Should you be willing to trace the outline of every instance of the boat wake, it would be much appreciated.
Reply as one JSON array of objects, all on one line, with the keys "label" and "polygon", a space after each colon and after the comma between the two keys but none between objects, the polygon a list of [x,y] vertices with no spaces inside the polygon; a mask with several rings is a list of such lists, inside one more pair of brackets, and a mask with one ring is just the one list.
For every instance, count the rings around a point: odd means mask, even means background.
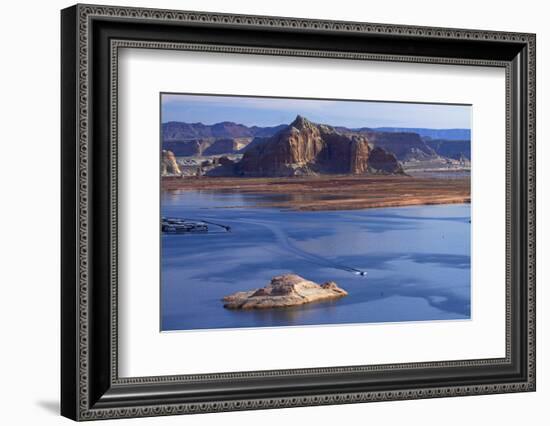
[{"label": "boat wake", "polygon": [[363,277],[367,276],[367,272],[359,269],[344,265],[322,256],[306,251],[295,245],[284,231],[273,223],[253,220],[241,219],[239,220],[230,220],[230,221],[249,224],[263,227],[269,230],[275,237],[280,245],[285,251],[303,259],[309,262],[320,266],[327,267],[344,271]]}]

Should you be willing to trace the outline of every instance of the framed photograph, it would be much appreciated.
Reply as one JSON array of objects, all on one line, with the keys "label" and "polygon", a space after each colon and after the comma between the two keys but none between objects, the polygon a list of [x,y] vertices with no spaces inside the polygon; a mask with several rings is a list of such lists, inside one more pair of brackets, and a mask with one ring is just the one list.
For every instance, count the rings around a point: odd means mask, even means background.
[{"label": "framed photograph", "polygon": [[535,34],[502,32],[84,5],[62,10],[62,301],[61,414],[75,420],[150,416],[529,391],[535,391]]}]

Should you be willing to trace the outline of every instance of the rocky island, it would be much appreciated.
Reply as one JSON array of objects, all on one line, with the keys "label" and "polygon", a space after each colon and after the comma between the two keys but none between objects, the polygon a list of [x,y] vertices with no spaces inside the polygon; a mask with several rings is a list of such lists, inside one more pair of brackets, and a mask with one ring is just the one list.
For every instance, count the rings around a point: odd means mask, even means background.
[{"label": "rocky island", "polygon": [[296,274],[287,274],[274,277],[268,285],[262,288],[249,291],[238,292],[230,295],[223,298],[224,307],[230,309],[261,309],[287,307],[296,306],[314,302],[328,301],[341,298],[349,294],[341,288],[332,280],[320,285],[306,279]]}]

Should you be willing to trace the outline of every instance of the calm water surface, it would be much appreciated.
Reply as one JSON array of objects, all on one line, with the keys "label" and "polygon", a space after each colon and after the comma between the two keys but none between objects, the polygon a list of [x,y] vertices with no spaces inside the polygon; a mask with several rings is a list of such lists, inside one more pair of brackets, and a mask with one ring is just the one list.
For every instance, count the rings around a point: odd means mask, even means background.
[{"label": "calm water surface", "polygon": [[[421,206],[343,211],[300,212],[256,206],[273,197],[258,195],[204,191],[163,192],[161,206],[161,215],[205,220],[230,225],[233,232],[179,235],[161,235],[161,330],[177,330],[253,327],[463,319],[470,319],[470,205]],[[336,301],[282,309],[243,311],[224,309],[221,300],[227,294],[266,286],[273,276],[293,272],[318,283],[333,280],[350,294]],[[367,277],[355,275],[352,270],[368,271]]]}]

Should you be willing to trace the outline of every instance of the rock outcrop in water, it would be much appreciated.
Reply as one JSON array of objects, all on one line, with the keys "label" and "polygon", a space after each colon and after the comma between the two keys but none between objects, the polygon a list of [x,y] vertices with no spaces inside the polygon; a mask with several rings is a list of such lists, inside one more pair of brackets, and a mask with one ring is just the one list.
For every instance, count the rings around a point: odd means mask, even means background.
[{"label": "rock outcrop in water", "polygon": [[[257,143],[245,150],[243,157],[236,167],[235,171],[239,176],[264,177],[275,177],[326,174],[364,174],[371,171],[369,160],[371,148],[368,139],[362,135],[342,133],[329,126],[313,123],[299,114],[291,124],[271,137]],[[392,170],[389,162],[382,172],[390,174],[403,172],[401,168],[397,162]]]},{"label": "rock outcrop in water", "polygon": [[261,309],[287,307],[296,306],[316,302],[338,299],[349,294],[332,281],[319,285],[300,276],[295,274],[286,274],[274,277],[268,285],[262,288],[249,291],[238,292],[230,295],[223,298],[224,307],[230,309]]}]

